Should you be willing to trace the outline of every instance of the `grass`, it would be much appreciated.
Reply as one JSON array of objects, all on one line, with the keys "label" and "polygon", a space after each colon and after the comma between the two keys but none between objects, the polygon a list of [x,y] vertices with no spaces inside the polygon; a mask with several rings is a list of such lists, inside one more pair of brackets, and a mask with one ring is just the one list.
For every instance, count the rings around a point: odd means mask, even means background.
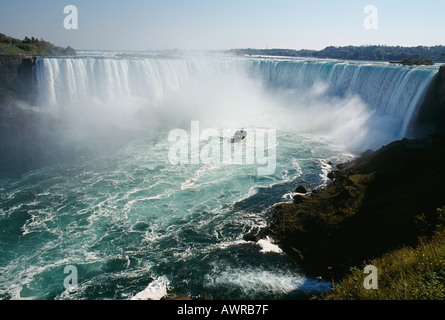
[{"label": "grass", "polygon": [[23,54],[27,54],[27,52],[25,50],[21,49],[14,45],[9,45],[5,43],[0,43],[0,55],[12,55]]},{"label": "grass", "polygon": [[25,39],[21,40],[6,36],[5,34],[0,33],[0,55],[24,55],[43,56],[41,55],[50,56],[57,56],[76,55],[75,50],[70,47],[64,48],[55,45],[42,39],[39,39],[32,37],[31,38],[25,37]]},{"label": "grass", "polygon": [[[363,271],[364,267],[361,269],[355,267],[350,269],[350,274],[341,281],[341,283],[334,288],[331,294],[325,294],[322,299],[331,300],[445,300],[445,229],[443,226],[432,239],[428,240],[422,239],[416,248],[409,247],[405,247],[384,255],[367,263],[375,266],[378,271],[378,289],[372,290],[366,290],[363,285],[366,275]],[[443,216],[445,212],[445,208],[437,211]]]}]

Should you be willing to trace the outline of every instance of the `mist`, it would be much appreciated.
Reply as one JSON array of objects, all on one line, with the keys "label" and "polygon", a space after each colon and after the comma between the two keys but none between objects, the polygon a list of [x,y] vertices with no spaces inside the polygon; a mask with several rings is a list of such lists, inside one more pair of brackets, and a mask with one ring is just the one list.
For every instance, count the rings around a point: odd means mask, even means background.
[{"label": "mist", "polygon": [[[116,152],[131,141],[145,139],[154,142],[167,142],[169,131],[178,128],[189,130],[191,121],[199,121],[201,130],[209,128],[220,130],[230,129],[234,131],[243,128],[267,128],[285,132],[293,132],[297,140],[300,133],[309,134],[325,139],[326,143],[334,145],[347,151],[356,153],[371,149],[376,149],[400,137],[400,130],[405,113],[395,114],[396,106],[414,98],[409,96],[405,97],[403,89],[393,92],[378,91],[370,93],[365,80],[363,87],[356,88],[351,71],[358,73],[360,66],[334,65],[326,76],[326,64],[306,64],[302,62],[278,62],[217,55],[182,56],[166,58],[133,57],[129,58],[99,57],[67,58],[43,58],[38,60],[36,67],[37,91],[36,106],[29,108],[35,110],[39,120],[39,133],[45,154],[57,159],[75,158],[81,155],[98,155]],[[381,71],[377,70],[375,82],[386,75],[383,66]],[[388,104],[388,93],[395,102]],[[372,97],[366,101],[362,96]],[[414,80],[412,86],[418,85]]]}]

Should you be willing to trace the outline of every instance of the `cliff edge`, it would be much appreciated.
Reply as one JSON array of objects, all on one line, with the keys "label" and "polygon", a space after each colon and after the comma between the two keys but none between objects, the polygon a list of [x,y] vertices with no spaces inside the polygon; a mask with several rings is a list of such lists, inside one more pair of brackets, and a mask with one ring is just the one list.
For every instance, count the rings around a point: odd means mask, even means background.
[{"label": "cliff edge", "polygon": [[336,170],[328,174],[332,181],[326,188],[314,191],[310,196],[298,198],[297,203],[282,203],[275,206],[268,230],[275,239],[279,240],[284,251],[299,260],[309,274],[332,276],[339,280],[352,266],[361,266],[363,262],[404,246],[416,246],[419,242],[419,237],[429,237],[433,235],[440,220],[436,210],[445,206],[445,138],[436,134],[421,140],[404,140],[394,142],[375,152],[369,152],[349,163],[338,165]]},{"label": "cliff edge", "polygon": [[419,138],[424,137],[433,132],[441,134],[445,134],[445,65],[440,67],[438,72],[431,83],[425,94],[423,102],[419,107],[409,129],[408,136],[410,138]]},{"label": "cliff edge", "polygon": [[33,68],[36,61],[36,57],[30,56],[0,56],[0,166],[2,173],[16,173],[23,172],[33,167],[39,153],[38,128],[40,124],[38,119],[36,113],[29,110],[23,107],[32,104],[34,97]]},{"label": "cliff edge", "polygon": [[32,56],[0,56],[0,106],[11,103],[17,100],[31,101],[33,92],[33,68],[37,58]]}]

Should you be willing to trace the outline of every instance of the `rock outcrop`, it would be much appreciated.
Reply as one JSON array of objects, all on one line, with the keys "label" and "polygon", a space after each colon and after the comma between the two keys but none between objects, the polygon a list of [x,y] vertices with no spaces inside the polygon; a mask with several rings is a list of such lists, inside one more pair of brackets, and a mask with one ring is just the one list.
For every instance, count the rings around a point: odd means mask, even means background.
[{"label": "rock outcrop", "polygon": [[0,174],[11,174],[20,173],[32,168],[38,163],[43,156],[38,135],[39,125],[37,114],[23,107],[32,104],[34,96],[33,69],[35,64],[36,58],[31,56],[0,56]]},{"label": "rock outcrop", "polygon": [[352,266],[357,266],[368,260],[405,245],[417,245],[419,237],[427,237],[432,234],[438,218],[436,209],[445,206],[445,139],[437,135],[421,140],[404,140],[394,142],[373,153],[367,153],[353,162],[336,167],[334,179],[325,189],[315,190],[302,201],[291,203],[282,203],[275,206],[268,230],[274,239],[280,240],[281,246],[285,252],[299,260],[309,273],[314,272],[315,276],[328,271],[340,277]]},{"label": "rock outcrop", "polygon": [[425,94],[423,102],[419,107],[407,133],[408,137],[413,138],[421,138],[433,133],[445,134],[445,65],[439,68],[439,71],[431,83]]},{"label": "rock outcrop", "polygon": [[0,56],[0,105],[4,105],[12,100],[16,99],[31,102],[34,90],[33,87],[33,68],[36,61],[36,57],[30,56]]}]

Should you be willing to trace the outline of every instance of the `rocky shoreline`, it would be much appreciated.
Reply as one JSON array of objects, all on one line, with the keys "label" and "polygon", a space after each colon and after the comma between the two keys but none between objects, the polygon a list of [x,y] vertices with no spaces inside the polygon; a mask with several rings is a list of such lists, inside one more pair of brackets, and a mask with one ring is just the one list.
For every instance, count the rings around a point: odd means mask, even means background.
[{"label": "rocky shoreline", "polygon": [[329,174],[331,181],[327,187],[312,192],[310,196],[304,194],[304,188],[300,190],[292,203],[281,203],[274,206],[267,233],[280,243],[281,248],[289,255],[298,260],[309,275],[338,280],[344,277],[351,267],[360,266],[367,261],[404,246],[414,246],[418,244],[421,237],[431,237],[438,222],[437,208],[442,208],[445,204],[445,136],[432,135],[424,139],[395,141],[375,152],[368,151],[355,160],[348,163],[337,165],[336,169]]}]

